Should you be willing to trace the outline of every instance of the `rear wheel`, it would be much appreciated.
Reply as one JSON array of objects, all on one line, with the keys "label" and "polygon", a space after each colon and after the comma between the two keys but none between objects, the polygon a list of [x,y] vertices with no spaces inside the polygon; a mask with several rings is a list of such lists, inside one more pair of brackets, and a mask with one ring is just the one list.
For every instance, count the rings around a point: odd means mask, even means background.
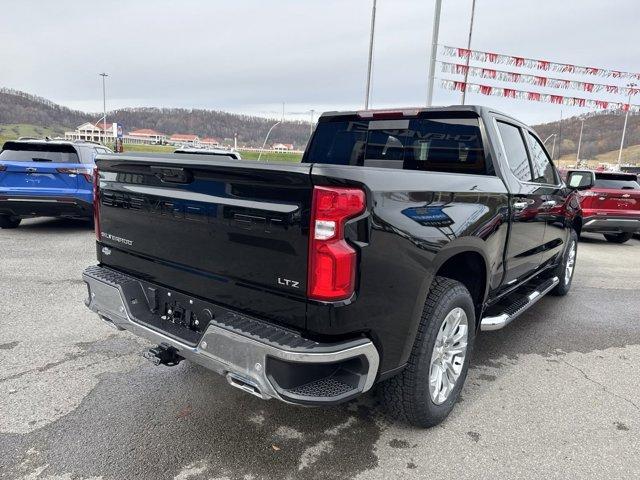
[{"label": "rear wheel", "polygon": [[6,215],[0,215],[0,228],[7,229],[17,228],[21,222],[21,219],[17,217]]},{"label": "rear wheel", "polygon": [[419,427],[430,427],[438,424],[446,418],[453,408],[459,396],[466,377],[475,336],[475,317],[473,300],[466,287],[459,282],[443,277],[436,277],[426,300],[414,346],[406,368],[399,374],[381,384],[382,399],[386,408],[391,414]]},{"label": "rear wheel", "polygon": [[621,244],[626,242],[632,238],[633,234],[634,233],[619,233],[617,234],[603,234],[605,238],[608,242]]}]

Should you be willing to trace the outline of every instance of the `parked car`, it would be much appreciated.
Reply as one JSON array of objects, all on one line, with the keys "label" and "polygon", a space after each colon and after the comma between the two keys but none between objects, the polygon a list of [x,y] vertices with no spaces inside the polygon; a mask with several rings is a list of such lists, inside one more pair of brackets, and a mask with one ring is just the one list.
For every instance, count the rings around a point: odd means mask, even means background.
[{"label": "parked car", "polygon": [[419,426],[432,426],[442,421],[454,407],[463,385],[478,331],[502,329],[546,294],[565,295],[571,287],[577,251],[577,238],[582,222],[577,194],[562,182],[536,132],[512,117],[481,107],[461,106],[397,111],[333,112],[322,115],[301,164],[218,161],[214,163],[181,156],[98,155],[96,227],[98,265],[87,268],[82,276],[88,286],[87,306],[112,327],[128,330],[159,344],[145,353],[155,364],[174,365],[187,358],[225,376],[231,385],[264,399],[274,398],[299,405],[331,405],[349,400],[379,384],[383,401],[391,411]]},{"label": "parked car", "polygon": [[567,181],[569,185],[579,190],[583,215],[583,232],[589,232],[602,233],[608,242],[623,243],[631,239],[634,234],[640,232],[640,185],[636,174],[632,173],[589,171],[585,170],[570,170],[567,174]]},{"label": "parked car", "polygon": [[205,148],[187,147],[175,149],[174,153],[179,154],[192,154],[203,155],[218,156],[229,157],[236,160],[240,160],[241,158],[240,153],[234,150],[229,150],[222,148]]},{"label": "parked car", "polygon": [[111,149],[92,142],[51,140],[22,139],[5,142],[0,154],[0,228],[17,228],[23,218],[44,216],[92,219],[93,211],[93,186],[94,158],[99,153],[111,153]]}]

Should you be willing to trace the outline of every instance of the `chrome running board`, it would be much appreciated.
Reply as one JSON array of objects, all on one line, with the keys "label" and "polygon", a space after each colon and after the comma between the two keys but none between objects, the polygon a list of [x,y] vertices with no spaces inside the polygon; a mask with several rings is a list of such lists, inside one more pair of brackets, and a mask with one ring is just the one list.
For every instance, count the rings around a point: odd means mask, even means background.
[{"label": "chrome running board", "polygon": [[484,317],[481,322],[481,331],[489,331],[498,330],[503,328],[532,306],[547,293],[559,284],[559,277],[554,277],[547,280],[537,287],[534,291],[530,293],[521,301],[505,309],[505,311],[497,315]]}]

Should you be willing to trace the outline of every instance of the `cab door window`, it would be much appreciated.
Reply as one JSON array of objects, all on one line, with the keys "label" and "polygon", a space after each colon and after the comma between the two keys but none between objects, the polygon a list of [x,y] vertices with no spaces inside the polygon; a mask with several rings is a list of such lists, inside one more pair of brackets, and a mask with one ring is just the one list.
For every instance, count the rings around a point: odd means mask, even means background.
[{"label": "cab door window", "polygon": [[534,182],[553,185],[558,184],[555,169],[540,142],[536,137],[527,131],[527,135],[529,142],[532,164],[534,172]]},{"label": "cab door window", "polygon": [[497,125],[503,143],[508,164],[511,171],[517,179],[523,182],[529,182],[533,180],[532,171],[523,137],[522,136],[520,128],[504,122],[498,121]]}]

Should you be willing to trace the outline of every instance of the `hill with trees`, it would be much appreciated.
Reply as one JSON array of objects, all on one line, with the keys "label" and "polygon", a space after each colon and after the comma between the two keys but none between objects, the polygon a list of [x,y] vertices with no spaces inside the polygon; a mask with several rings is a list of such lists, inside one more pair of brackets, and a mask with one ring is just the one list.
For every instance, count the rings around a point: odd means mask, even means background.
[{"label": "hill with trees", "polygon": [[[202,109],[166,108],[145,108],[128,108],[107,112],[108,121],[122,124],[127,131],[143,128],[150,128],[170,135],[176,133],[193,133],[202,138],[211,137],[232,139],[237,133],[239,145],[261,146],[268,130],[275,123],[273,119]],[[70,109],[56,104],[44,98],[11,89],[0,89],[0,125],[27,124],[47,128],[60,134],[88,121],[95,122],[102,117],[102,113],[88,113]],[[269,139],[269,143],[291,143],[297,148],[304,148],[309,136],[309,123],[297,121],[286,121],[273,129]]]},{"label": "hill with trees", "polygon": [[[624,112],[601,112],[591,113],[565,119],[560,123],[559,121],[533,126],[543,140],[554,133],[558,135],[554,158],[567,155],[576,156],[582,121],[584,125],[580,154],[580,159],[593,159],[597,156],[619,149],[624,121]],[[630,113],[625,138],[625,147],[640,144],[640,115]],[[636,149],[627,149],[623,158],[623,162],[640,163],[640,152]],[[553,139],[549,139],[546,144],[550,152]]]}]

